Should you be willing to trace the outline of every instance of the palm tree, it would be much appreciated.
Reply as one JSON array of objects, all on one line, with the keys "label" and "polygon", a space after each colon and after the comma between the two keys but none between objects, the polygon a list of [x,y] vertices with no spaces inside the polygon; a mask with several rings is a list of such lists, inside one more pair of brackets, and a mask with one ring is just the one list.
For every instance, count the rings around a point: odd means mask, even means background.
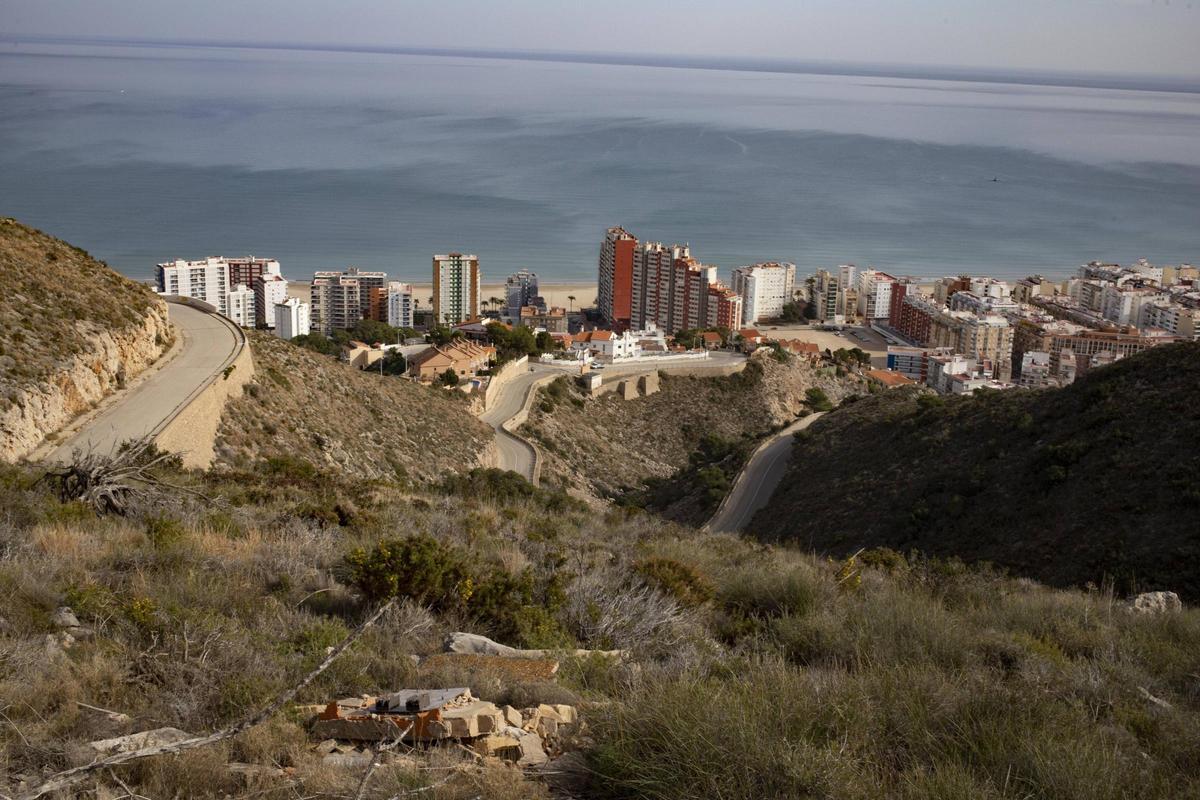
[{"label": "palm tree", "polygon": [[574,295],[568,295],[569,307],[569,313],[573,311],[573,304],[576,298]]}]

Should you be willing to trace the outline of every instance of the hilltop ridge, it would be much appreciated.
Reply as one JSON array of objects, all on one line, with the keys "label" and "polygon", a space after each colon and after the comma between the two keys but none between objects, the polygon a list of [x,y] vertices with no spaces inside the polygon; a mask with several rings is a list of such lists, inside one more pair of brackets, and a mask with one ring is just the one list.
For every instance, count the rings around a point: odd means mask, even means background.
[{"label": "hilltop ridge", "polygon": [[1194,392],[1200,384],[1200,342],[1161,346],[1091,372],[1067,388],[1032,391],[986,392],[967,397],[941,398],[902,390],[868,398],[826,415],[796,444],[791,469],[770,502],[753,520],[750,529],[762,539],[791,543],[835,555],[877,545],[993,563],[1055,585],[1079,585],[1114,579],[1120,588],[1171,589],[1194,601],[1200,600],[1200,408]]}]

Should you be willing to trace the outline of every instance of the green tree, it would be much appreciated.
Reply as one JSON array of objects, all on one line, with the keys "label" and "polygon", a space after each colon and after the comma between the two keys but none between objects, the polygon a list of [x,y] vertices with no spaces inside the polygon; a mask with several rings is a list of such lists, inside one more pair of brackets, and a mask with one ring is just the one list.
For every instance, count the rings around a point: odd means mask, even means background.
[{"label": "green tree", "polygon": [[396,343],[403,334],[399,329],[377,320],[364,318],[358,321],[351,331],[351,335],[354,339],[368,344],[379,343]]},{"label": "green tree", "polygon": [[537,340],[533,333],[532,329],[522,325],[511,329],[500,323],[494,322],[487,325],[488,340],[497,348],[497,362],[502,363],[527,355],[531,355],[540,352]]},{"label": "green tree", "polygon": [[407,370],[407,362],[405,356],[397,350],[393,350],[386,353],[383,358],[381,370],[383,374],[399,376],[404,375]]},{"label": "green tree", "polygon": [[541,352],[549,352],[556,349],[556,344],[551,334],[547,331],[540,331],[536,337],[536,349]]},{"label": "green tree", "polygon": [[832,411],[833,405],[824,391],[817,387],[811,387],[805,393],[806,397],[805,402],[813,411],[820,412]]},{"label": "green tree", "polygon": [[430,342],[436,345],[443,345],[448,344],[455,339],[459,338],[463,335],[460,331],[456,331],[445,325],[441,325],[431,329],[428,334]]},{"label": "green tree", "polygon": [[319,332],[312,332],[312,333],[294,337],[290,340],[292,344],[326,355],[336,355],[340,349],[338,344],[328,337]]},{"label": "green tree", "polygon": [[448,368],[440,375],[439,379],[440,383],[445,386],[457,386],[459,383],[459,377],[452,368]]}]

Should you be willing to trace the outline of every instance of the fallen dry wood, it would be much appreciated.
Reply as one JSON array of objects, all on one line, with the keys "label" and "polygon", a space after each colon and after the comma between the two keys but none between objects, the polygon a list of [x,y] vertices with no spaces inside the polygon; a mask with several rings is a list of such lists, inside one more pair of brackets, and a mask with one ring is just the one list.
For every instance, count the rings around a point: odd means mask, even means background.
[{"label": "fallen dry wood", "polygon": [[297,684],[281,694],[267,707],[243,720],[214,733],[165,745],[155,746],[118,754],[58,773],[52,776],[32,791],[20,796],[18,800],[35,800],[48,794],[68,788],[76,784],[92,773],[137,760],[159,755],[174,754],[208,745],[231,738],[268,720],[277,713],[323,672],[389,610],[394,606],[396,600],[391,600],[383,605],[333,649],[323,661]]}]

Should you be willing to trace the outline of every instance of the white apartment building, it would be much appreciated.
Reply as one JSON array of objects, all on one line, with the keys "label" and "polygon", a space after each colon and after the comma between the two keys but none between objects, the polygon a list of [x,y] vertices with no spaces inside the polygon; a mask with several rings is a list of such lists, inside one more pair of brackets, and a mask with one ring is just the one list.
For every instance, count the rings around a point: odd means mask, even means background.
[{"label": "white apartment building", "polygon": [[1136,325],[1140,319],[1143,305],[1166,297],[1161,290],[1154,288],[1126,288],[1106,283],[1101,290],[1098,309],[1104,318],[1119,325]]},{"label": "white apartment building", "polygon": [[794,289],[795,265],[787,262],[765,262],[752,265],[738,267],[733,270],[732,288],[742,299],[742,325],[752,325],[761,320],[777,318],[783,314],[783,305],[791,301]]},{"label": "white apartment building", "polygon": [[288,281],[278,274],[269,273],[258,276],[254,280],[254,324],[270,328],[274,326],[274,305],[283,302],[287,299]]},{"label": "white apartment building", "polygon": [[889,315],[892,288],[896,281],[894,277],[880,271],[872,269],[866,269],[859,275],[858,290],[858,313],[869,324],[878,320],[886,320]]},{"label": "white apartment building", "polygon": [[387,324],[394,327],[413,328],[414,294],[413,285],[394,281],[388,283],[387,304]]},{"label": "white apartment building", "polygon": [[1200,310],[1162,299],[1157,299],[1141,305],[1138,327],[1162,329],[1174,336],[1187,340],[1200,340]]},{"label": "white apartment building", "polygon": [[226,316],[241,327],[246,328],[253,327],[255,323],[255,292],[244,284],[239,284],[227,293],[227,307]]},{"label": "white apartment building", "polygon": [[297,336],[309,334],[311,330],[310,321],[310,306],[296,298],[288,298],[274,306],[273,322],[275,335],[282,339],[289,340]]},{"label": "white apartment building", "polygon": [[432,256],[433,310],[436,324],[456,324],[475,320],[480,318],[480,279],[479,260],[477,256],[451,253]]},{"label": "white apartment building", "polygon": [[355,326],[358,321],[370,315],[371,294],[373,289],[386,290],[387,273],[374,271],[364,271],[351,267],[344,271],[319,271],[315,273],[310,292],[312,326],[328,337],[336,329],[347,329]]},{"label": "white apartment building", "polygon": [[959,291],[950,296],[948,302],[950,310],[957,311],[969,311],[977,315],[1015,313],[1019,311],[1020,305],[1007,294],[998,294],[987,292],[978,292],[973,289]]},{"label": "white apartment building", "polygon": [[227,314],[227,297],[229,289],[229,275],[226,260],[217,256],[198,261],[179,260],[158,264],[156,272],[157,290],[160,294],[194,298],[212,304],[221,314]]}]

